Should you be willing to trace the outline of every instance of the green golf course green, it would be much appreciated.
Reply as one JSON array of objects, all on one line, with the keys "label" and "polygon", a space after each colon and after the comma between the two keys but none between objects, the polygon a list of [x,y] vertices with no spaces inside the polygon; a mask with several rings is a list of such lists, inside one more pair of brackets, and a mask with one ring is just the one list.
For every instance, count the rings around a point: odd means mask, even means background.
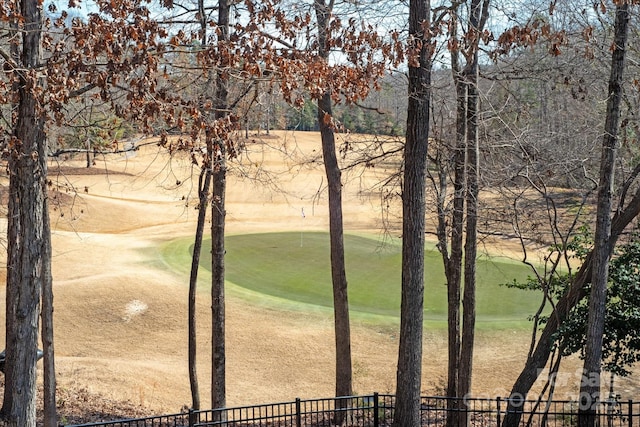
[{"label": "green golf course green", "polygon": [[[321,232],[301,232],[234,235],[226,237],[226,280],[242,294],[256,300],[278,301],[320,307],[332,307],[332,291],[330,267],[329,235]],[[346,263],[350,309],[356,315],[397,318],[400,311],[401,247],[399,242],[382,244],[376,237],[345,235]],[[479,327],[499,328],[529,325],[527,318],[535,312],[540,302],[541,295],[502,286],[516,279],[524,280],[530,272],[526,266],[514,260],[482,256],[477,263],[477,321]],[[427,247],[425,258],[425,320],[445,326],[447,309],[446,289],[441,256],[436,249]],[[162,250],[165,262],[175,267],[180,263],[182,270],[189,266],[193,247],[191,239],[181,239],[172,242]],[[200,266],[210,272],[210,240],[204,241]]]}]

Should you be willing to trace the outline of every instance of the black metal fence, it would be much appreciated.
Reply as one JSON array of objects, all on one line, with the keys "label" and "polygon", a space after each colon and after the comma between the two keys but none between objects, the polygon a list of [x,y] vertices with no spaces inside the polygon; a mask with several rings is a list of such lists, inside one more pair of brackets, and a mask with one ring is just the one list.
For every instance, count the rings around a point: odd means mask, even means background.
[{"label": "black metal fence", "polygon": [[[185,413],[115,421],[96,422],[67,427],[278,427],[326,427],[333,426],[356,427],[383,427],[392,425],[395,396],[375,393],[371,395],[303,400],[214,410],[192,411]],[[470,398],[452,400],[444,397],[421,397],[421,426],[444,427],[448,417],[459,416],[457,424],[469,427],[500,427],[507,413],[507,400],[499,398],[492,399]],[[517,427],[577,427],[578,405],[577,401],[539,401],[521,400],[515,405],[519,418]],[[640,427],[640,402],[611,400],[598,403],[597,418],[599,427]]]}]

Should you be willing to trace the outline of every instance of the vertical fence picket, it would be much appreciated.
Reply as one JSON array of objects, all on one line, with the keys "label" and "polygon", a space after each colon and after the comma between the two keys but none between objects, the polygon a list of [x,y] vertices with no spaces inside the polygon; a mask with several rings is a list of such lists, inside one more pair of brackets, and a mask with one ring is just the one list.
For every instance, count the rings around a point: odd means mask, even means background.
[{"label": "vertical fence picket", "polygon": [[373,403],[373,417],[374,427],[379,427],[379,395],[376,391],[374,394]]},{"label": "vertical fence picket", "polygon": [[188,413],[188,422],[189,427],[193,427],[195,423],[195,413],[193,409],[194,408],[189,408]]},{"label": "vertical fence picket", "polygon": [[496,398],[496,408],[497,414],[496,418],[497,426],[500,427],[501,423],[501,397],[499,396],[497,397]]},{"label": "vertical fence picket", "polygon": [[295,403],[295,411],[296,423],[296,427],[301,427],[302,423],[301,416],[301,402],[300,398],[296,398]]}]

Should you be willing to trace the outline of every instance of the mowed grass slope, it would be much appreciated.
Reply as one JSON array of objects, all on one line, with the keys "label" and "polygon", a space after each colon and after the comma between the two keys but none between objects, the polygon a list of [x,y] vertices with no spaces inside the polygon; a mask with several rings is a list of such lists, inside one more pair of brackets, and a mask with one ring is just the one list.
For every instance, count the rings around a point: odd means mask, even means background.
[{"label": "mowed grass slope", "polygon": [[[231,284],[250,292],[254,300],[259,299],[324,307],[332,307],[329,236],[322,232],[305,233],[286,232],[237,235],[226,237],[226,278]],[[401,248],[399,243],[381,243],[378,239],[357,235],[345,235],[346,263],[350,306],[354,316],[381,316],[379,321],[397,319],[400,310]],[[528,268],[512,260],[483,257],[478,262],[477,318],[479,327],[496,328],[528,325],[527,317],[536,311],[539,300],[533,293],[507,288],[503,284],[525,279],[529,272]],[[446,325],[447,297],[441,256],[435,249],[427,249],[425,257],[425,319],[433,326]],[[164,249],[165,259],[171,259],[171,264],[189,265],[192,247],[188,241],[175,241]],[[205,269],[210,269],[210,241],[205,241],[200,265]]]}]

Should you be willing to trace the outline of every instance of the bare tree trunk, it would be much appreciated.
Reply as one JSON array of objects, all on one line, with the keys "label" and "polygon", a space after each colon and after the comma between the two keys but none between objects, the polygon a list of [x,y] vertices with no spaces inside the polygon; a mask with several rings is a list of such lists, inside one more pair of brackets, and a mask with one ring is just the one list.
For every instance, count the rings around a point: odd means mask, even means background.
[{"label": "bare tree trunk", "polygon": [[91,152],[90,154],[91,146],[91,141],[89,137],[87,135],[86,146],[86,168],[90,168],[91,166]]},{"label": "bare tree trunk", "polygon": [[[41,332],[43,347],[44,383],[44,411],[43,415],[44,423],[44,427],[58,427],[57,411],[56,388],[56,378],[54,350],[54,339],[53,304],[54,298],[52,286],[52,281],[51,262],[43,263],[42,302],[42,321]],[[45,197],[43,211],[43,237],[49,242],[43,243],[43,248],[47,252],[43,253],[43,258],[51,260],[51,237],[48,204],[48,197]]]},{"label": "bare tree trunk", "polygon": [[224,263],[225,245],[224,236],[226,211],[225,210],[226,174],[225,141],[219,141],[216,148],[220,148],[221,152],[214,165],[214,170],[212,176],[213,181],[212,204],[212,288],[211,292],[212,300],[212,385],[211,393],[212,409],[222,408],[226,406],[226,361],[225,338],[225,301],[224,282],[225,272]]},{"label": "bare tree trunk", "polygon": [[[190,275],[188,303],[188,368],[192,402],[191,409],[196,410],[201,409],[199,386],[197,371],[197,332],[196,309],[197,282],[204,231],[210,186],[211,184],[213,148],[211,141],[207,134],[206,146],[207,150],[207,159],[203,163],[201,172],[199,176],[198,189],[199,202],[198,207],[198,215]],[[202,46],[207,46],[208,40],[208,24],[205,9],[204,0],[198,0],[198,14]],[[209,96],[213,73],[209,72],[206,87],[204,91],[204,97]]]},{"label": "bare tree trunk", "polygon": [[[475,341],[476,289],[477,230],[478,208],[478,192],[479,168],[477,128],[477,78],[475,82],[471,78],[467,88],[467,164],[466,223],[464,265],[464,285],[462,305],[462,330],[459,368],[458,377],[458,390],[457,397],[461,399],[468,395],[471,390],[474,342]],[[469,412],[461,413],[458,422],[458,426],[466,426],[469,421]]]},{"label": "bare tree trunk", "polygon": [[423,323],[424,286],[425,202],[425,184],[428,147],[431,62],[431,50],[429,36],[426,32],[430,24],[430,0],[410,0],[409,13],[409,34],[419,51],[419,57],[409,60],[409,77],[406,139],[404,157],[404,170],[402,199],[403,209],[402,272],[400,339],[397,372],[396,395],[396,405],[393,423],[393,427],[417,426],[421,424],[420,407]]},{"label": "bare tree trunk", "polygon": [[[463,398],[471,393],[474,345],[475,341],[476,293],[477,226],[478,214],[479,180],[480,173],[479,156],[478,117],[479,111],[478,80],[478,55],[480,34],[488,18],[488,12],[489,0],[472,0],[466,39],[470,45],[470,52],[464,72],[465,82],[467,90],[466,127],[467,132],[466,137],[467,170],[466,177],[467,186],[466,203],[467,208],[464,264],[464,285],[462,331],[460,361],[458,384],[458,398]],[[462,425],[468,425],[469,421],[468,411]]]},{"label": "bare tree trunk", "polygon": [[200,174],[198,186],[199,202],[198,209],[198,216],[192,260],[189,287],[188,310],[188,356],[189,376],[192,401],[191,408],[195,410],[201,409],[198,379],[197,374],[197,339],[196,306],[197,282],[204,230],[211,178],[211,173],[210,164],[206,164]]},{"label": "bare tree trunk", "polygon": [[[466,89],[459,67],[458,51],[452,51],[452,69],[456,90],[456,140],[454,150],[454,189],[453,210],[451,220],[451,256],[445,263],[445,273],[447,278],[448,312],[448,370],[447,397],[452,398],[446,402],[450,410],[447,415],[447,427],[454,427],[459,425],[459,411],[455,410],[460,406],[456,399],[458,390],[461,339],[460,334],[460,315],[461,283],[463,259],[463,237],[466,170],[466,137],[467,129],[466,110],[467,106]],[[458,22],[454,19],[454,25]]]},{"label": "bare tree trunk", "polygon": [[[226,162],[227,148],[227,140],[216,138],[216,140],[208,142],[208,146],[213,148],[211,153],[213,189],[212,194],[212,299],[212,373],[211,400],[212,408],[222,408],[226,406],[226,360],[225,337],[225,269],[224,265],[225,247],[225,227],[226,207],[225,203],[227,166]],[[215,105],[216,109],[215,116],[218,121],[228,115],[228,82],[223,69],[217,72],[216,83]],[[218,0],[218,43],[225,43],[229,41],[229,29],[230,7],[229,0]]]},{"label": "bare tree trunk", "polygon": [[[336,396],[350,396],[352,392],[352,365],[350,339],[350,323],[345,262],[342,213],[342,192],[341,173],[337,161],[334,134],[329,124],[320,122],[320,126],[323,150],[323,156],[328,183],[329,193],[329,204],[331,264],[333,291],[336,353]],[[319,113],[331,114],[331,102],[329,94],[325,94],[322,99],[318,101]],[[342,412],[337,412],[336,417],[336,422],[342,422]],[[338,401],[343,404],[347,401]]]},{"label": "bare tree trunk", "polygon": [[[332,115],[332,107],[331,92],[326,92],[318,101],[318,122],[321,135],[324,166],[328,184],[330,231],[330,250],[334,308],[336,357],[335,361],[336,371],[336,397],[352,395],[352,364],[350,340],[350,323],[345,262],[342,205],[342,191],[341,172],[337,160],[334,131],[331,123]],[[329,52],[326,48],[327,36],[330,15],[333,5],[333,0],[326,5],[323,0],[315,0],[315,9],[318,23],[319,41],[319,56],[327,61]],[[336,411],[335,416],[335,423],[339,424],[343,422],[344,415],[343,411]],[[336,405],[338,409],[342,409],[347,402],[343,400],[339,400]]]},{"label": "bare tree trunk", "polygon": [[[7,276],[6,305],[6,346],[4,399],[1,414],[3,420],[11,427],[31,427],[36,425],[36,370],[40,306],[42,291],[51,289],[51,251],[46,197],[47,187],[46,141],[43,116],[39,112],[40,106],[32,88],[38,85],[27,71],[40,66],[41,14],[41,4],[35,0],[24,0],[20,3],[22,19],[22,50],[14,49],[15,59],[22,69],[14,71],[18,79],[15,85],[18,97],[13,135],[14,139],[7,166],[10,174],[8,211]],[[53,350],[51,336],[47,336],[48,363],[53,364]],[[47,409],[50,415],[51,394],[47,392]],[[46,386],[51,387],[51,376]],[[53,375],[50,369],[46,373]]]},{"label": "bare tree trunk", "polygon": [[[451,248],[452,254],[445,266],[448,286],[448,325],[449,353],[447,394],[451,399],[447,405],[451,410],[447,416],[447,427],[466,426],[469,421],[462,398],[470,393],[471,387],[475,333],[475,311],[477,236],[479,164],[478,149],[478,61],[479,35],[488,18],[489,0],[472,0],[470,6],[471,12],[468,19],[468,28],[462,43],[454,43],[451,51],[452,71],[456,92],[456,144],[454,150],[454,194],[451,232],[452,236]],[[458,2],[450,31],[452,37],[457,37],[458,30],[457,19],[461,4]],[[466,228],[464,248],[464,275],[463,274],[463,229],[466,223]],[[462,52],[465,59],[465,67],[461,70],[460,57]],[[460,299],[462,293],[462,325],[460,325]],[[464,285],[460,285],[464,276]],[[465,205],[467,216],[464,216]]]},{"label": "bare tree trunk", "polygon": [[618,146],[617,137],[623,91],[623,77],[625,65],[626,44],[628,36],[629,5],[626,1],[616,5],[614,49],[612,55],[607,107],[600,171],[594,242],[593,269],[591,292],[589,302],[589,311],[582,382],[580,388],[580,402],[578,422],[580,427],[592,427],[596,425],[596,414],[600,391],[600,380],[606,299],[610,253],[608,242],[611,236],[611,214],[613,202],[613,194],[615,163]]}]

